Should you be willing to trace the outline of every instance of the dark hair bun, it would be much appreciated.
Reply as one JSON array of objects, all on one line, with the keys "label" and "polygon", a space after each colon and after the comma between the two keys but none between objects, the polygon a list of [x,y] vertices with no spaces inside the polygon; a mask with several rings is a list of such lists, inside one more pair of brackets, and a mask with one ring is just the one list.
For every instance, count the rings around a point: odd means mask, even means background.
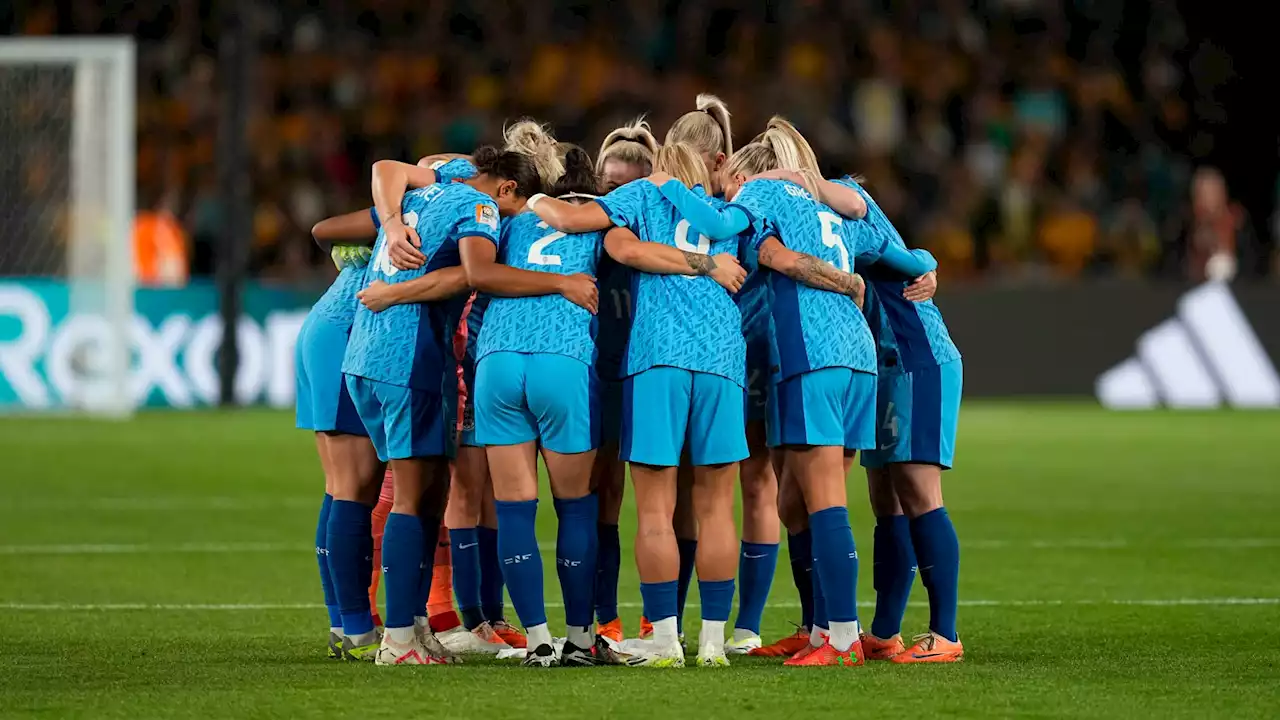
[{"label": "dark hair bun", "polygon": [[587,152],[578,146],[572,146],[566,151],[564,159],[564,173],[555,184],[550,193],[557,196],[571,193],[598,194],[598,181],[591,158]]}]

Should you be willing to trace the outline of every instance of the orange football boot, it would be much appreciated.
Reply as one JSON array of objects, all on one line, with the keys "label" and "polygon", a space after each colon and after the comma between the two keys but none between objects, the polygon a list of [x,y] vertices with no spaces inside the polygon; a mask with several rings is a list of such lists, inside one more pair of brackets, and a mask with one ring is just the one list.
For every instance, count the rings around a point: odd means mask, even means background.
[{"label": "orange football boot", "polygon": [[654,630],[653,626],[646,617],[642,615],[640,621],[640,626],[639,635],[640,639],[649,639],[653,634]]},{"label": "orange football boot", "polygon": [[513,648],[527,648],[527,641],[525,635],[519,630],[504,620],[501,620],[490,624],[494,631],[503,641]]},{"label": "orange football boot", "polygon": [[805,628],[797,628],[796,632],[769,645],[754,649],[747,653],[749,656],[764,657],[790,657],[810,646],[810,634]]},{"label": "orange football boot", "polygon": [[625,637],[620,617],[603,625],[597,624],[596,633],[614,643],[621,643]]},{"label": "orange football boot", "polygon": [[964,650],[962,645],[959,641],[953,642],[933,632],[913,636],[914,645],[891,658],[891,662],[903,664],[918,663],[946,663],[962,661],[964,654]]},{"label": "orange football boot", "polygon": [[799,654],[785,662],[785,666],[795,667],[812,666],[840,666],[849,667],[863,665],[865,661],[860,641],[855,641],[847,652],[836,651],[827,638],[821,647],[813,648],[810,652]]},{"label": "orange football boot", "polygon": [[881,639],[869,633],[861,633],[860,640],[867,660],[888,660],[905,651],[905,646],[901,636],[896,634],[888,639]]}]

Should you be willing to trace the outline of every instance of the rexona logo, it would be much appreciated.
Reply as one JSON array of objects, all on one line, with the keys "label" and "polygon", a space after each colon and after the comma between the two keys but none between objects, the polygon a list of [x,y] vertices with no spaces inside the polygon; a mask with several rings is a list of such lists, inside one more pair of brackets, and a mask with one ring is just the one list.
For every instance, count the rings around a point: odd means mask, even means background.
[{"label": "rexona logo", "polygon": [[[106,370],[116,334],[103,317],[89,313],[50,313],[57,303],[20,284],[0,285],[0,320],[7,330],[0,333],[0,412],[6,408],[49,409],[94,406],[94,397],[101,398],[115,381]],[[131,359],[127,379],[129,394],[135,406],[188,407],[217,403],[219,387],[216,358],[224,329],[220,317],[214,312],[183,312],[182,291],[175,291],[166,309],[150,318],[135,313],[128,329]],[[294,403],[294,346],[307,309],[288,308],[266,313],[261,320],[242,315],[237,325],[240,361],[235,381],[236,398],[241,404],[263,403],[284,408]]]},{"label": "rexona logo", "polygon": [[1280,375],[1226,284],[1213,282],[1200,286],[1180,298],[1176,315],[1143,334],[1138,341],[1136,354],[1103,374],[1096,381],[1096,395],[1103,406],[1114,409],[1143,409],[1163,406],[1173,408],[1216,408],[1224,405],[1239,408],[1280,408]]}]

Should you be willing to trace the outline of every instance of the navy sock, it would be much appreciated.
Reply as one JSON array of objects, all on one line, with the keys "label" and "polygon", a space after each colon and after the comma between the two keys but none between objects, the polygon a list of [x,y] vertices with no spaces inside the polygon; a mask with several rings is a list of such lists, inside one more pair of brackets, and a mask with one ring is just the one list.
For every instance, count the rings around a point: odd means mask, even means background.
[{"label": "navy sock", "polygon": [[807,631],[814,623],[814,609],[815,597],[813,572],[812,536],[810,530],[805,530],[788,536],[788,547],[794,584],[798,593],[801,606],[801,624]]},{"label": "navy sock", "polygon": [[[697,543],[696,539],[677,539],[680,566],[679,566],[676,615],[678,632],[683,634],[683,619],[688,593],[695,568]],[[651,623],[653,618],[649,617]]]},{"label": "navy sock", "polygon": [[735,628],[745,629],[759,635],[762,617],[775,573],[779,544],[752,543],[743,541],[740,546],[740,558],[738,572],[740,587],[739,609]]},{"label": "navy sock", "polygon": [[504,582],[502,568],[498,553],[498,530],[481,526],[476,529],[479,543],[480,602],[485,619],[492,623],[504,620]]},{"label": "navy sock", "polygon": [[701,604],[701,616],[703,621],[712,621],[727,622],[732,606],[734,590],[734,579],[719,581],[704,581],[700,579],[698,584]]},{"label": "navy sock", "polygon": [[589,627],[592,623],[595,606],[594,598],[597,550],[597,531],[598,501],[593,493],[577,499],[555,499],[554,504],[558,519],[557,545],[556,550],[557,573],[560,581],[565,608],[566,624],[571,627]]},{"label": "navy sock", "polygon": [[420,520],[414,515],[392,512],[388,516],[383,542],[383,569],[386,594],[386,628],[391,629],[410,627],[414,626],[414,617],[422,610],[419,606],[421,575],[423,571],[423,532]]},{"label": "navy sock", "polygon": [[372,574],[372,507],[353,501],[335,500],[330,506],[327,543],[330,574],[341,611],[341,623],[347,636],[355,636],[370,632],[374,628],[368,593]]},{"label": "navy sock", "polygon": [[450,529],[450,538],[454,593],[464,624],[468,630],[473,630],[485,621],[482,610],[481,593],[481,555],[477,527]]},{"label": "navy sock", "polygon": [[858,563],[847,508],[836,506],[810,514],[810,524],[814,540],[814,569],[820,576],[828,622],[857,622],[856,589]]},{"label": "navy sock", "polygon": [[498,554],[505,583],[511,595],[514,608],[523,626],[527,628],[546,623],[542,563],[536,536],[536,518],[538,502],[533,500],[520,502],[496,502],[499,529],[497,537]]},{"label": "navy sock", "polygon": [[419,601],[415,613],[417,617],[428,617],[427,605],[431,591],[436,547],[438,542],[441,519],[437,516],[424,517],[419,516],[423,537],[423,549],[422,572],[419,582]]},{"label": "navy sock", "polygon": [[872,634],[882,639],[887,639],[899,633],[916,573],[916,560],[911,537],[909,521],[903,514],[878,518],[874,533],[873,558],[873,577],[876,594],[875,612],[871,626]]},{"label": "navy sock", "polygon": [[615,524],[599,523],[597,527],[598,546],[595,585],[596,619],[602,624],[611,622],[618,618],[618,585],[621,561],[619,527]]},{"label": "navy sock", "polygon": [[657,583],[641,583],[640,589],[645,613],[651,623],[666,619],[676,615],[677,607],[678,582],[673,581]]},{"label": "navy sock", "polygon": [[930,630],[952,641],[957,641],[956,624],[958,597],[959,551],[958,539],[953,525],[944,506],[910,521],[910,532],[922,581],[928,593],[930,609]]},{"label": "navy sock", "polygon": [[330,494],[326,493],[323,498],[319,514],[315,535],[315,548],[324,600],[329,619],[330,627],[342,627],[341,610],[337,597],[329,566],[328,537],[328,525],[333,499]]}]

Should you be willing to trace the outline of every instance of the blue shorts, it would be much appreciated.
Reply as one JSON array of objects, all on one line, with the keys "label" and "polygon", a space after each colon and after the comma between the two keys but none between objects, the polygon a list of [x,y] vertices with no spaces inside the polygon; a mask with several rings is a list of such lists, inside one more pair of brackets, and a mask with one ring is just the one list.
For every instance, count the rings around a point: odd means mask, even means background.
[{"label": "blue shorts", "polygon": [[878,443],[876,449],[862,453],[861,464],[868,468],[878,468],[895,463],[912,463],[933,464],[949,470],[953,462],[962,392],[962,361],[954,360],[941,365],[881,376],[877,410]]},{"label": "blue shorts", "polygon": [[601,444],[620,444],[621,436],[624,389],[624,380],[600,380],[600,414]]},{"label": "blue shorts", "polygon": [[545,449],[562,454],[582,453],[597,448],[599,443],[599,392],[593,368],[569,356],[546,353],[494,352],[481,359],[477,372],[476,417],[476,438],[484,445],[514,445],[538,439]]},{"label": "blue shorts", "polygon": [[381,461],[435,457],[450,455],[451,444],[446,437],[450,430],[446,424],[441,394],[372,380],[354,375],[345,375],[347,388]]},{"label": "blue shorts", "polygon": [[809,371],[783,380],[776,385],[770,403],[770,420],[767,425],[769,447],[790,445],[835,446],[859,450],[874,447],[877,375],[839,366]]},{"label": "blue shorts", "polygon": [[366,436],[367,432],[346,387],[341,368],[349,334],[349,328],[318,317],[313,313],[307,316],[298,335],[295,352],[296,398],[296,426],[301,429]]},{"label": "blue shorts", "polygon": [[745,405],[743,388],[727,377],[666,366],[658,366],[624,379],[621,447],[620,458],[625,461],[664,467],[674,467],[680,464],[682,451],[687,449],[693,466],[715,465],[737,462],[749,456],[745,435]]}]

